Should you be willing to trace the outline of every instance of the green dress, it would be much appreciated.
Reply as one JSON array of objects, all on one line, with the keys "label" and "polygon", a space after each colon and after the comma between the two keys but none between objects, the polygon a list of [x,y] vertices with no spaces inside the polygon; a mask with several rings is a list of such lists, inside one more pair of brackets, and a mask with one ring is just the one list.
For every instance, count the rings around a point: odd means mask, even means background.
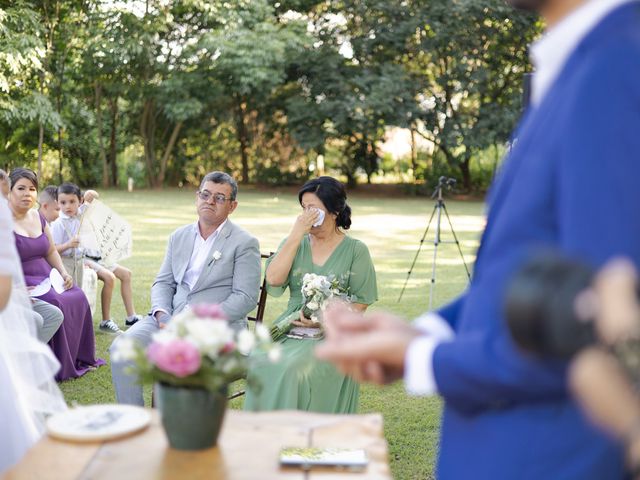
[{"label": "green dress", "polygon": [[[247,391],[244,408],[253,411],[293,409],[329,413],[353,413],[357,411],[359,391],[359,386],[354,380],[341,374],[331,364],[314,358],[314,349],[319,339],[297,339],[285,337],[280,340],[283,355],[278,363],[269,363],[263,354],[252,355],[248,375],[259,387]],[[339,279],[342,287],[347,288],[353,302],[370,305],[377,300],[376,274],[368,249],[361,241],[346,236],[322,266],[313,264],[309,239],[306,235],[298,249],[286,282],[281,286],[276,287],[268,285],[267,290],[270,295],[281,296],[288,287],[290,291],[288,307],[275,322],[304,307],[301,289],[303,274],[310,273],[327,276],[332,275]]]}]

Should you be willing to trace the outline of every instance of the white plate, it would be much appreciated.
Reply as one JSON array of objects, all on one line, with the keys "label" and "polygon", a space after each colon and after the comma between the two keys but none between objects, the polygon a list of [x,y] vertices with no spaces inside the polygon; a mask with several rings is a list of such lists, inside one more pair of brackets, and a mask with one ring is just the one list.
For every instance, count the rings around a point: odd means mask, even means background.
[{"label": "white plate", "polygon": [[65,440],[84,442],[103,441],[118,438],[142,430],[150,423],[151,417],[148,411],[141,407],[129,405],[109,404],[79,406],[51,416],[46,423],[48,433],[53,437]]}]

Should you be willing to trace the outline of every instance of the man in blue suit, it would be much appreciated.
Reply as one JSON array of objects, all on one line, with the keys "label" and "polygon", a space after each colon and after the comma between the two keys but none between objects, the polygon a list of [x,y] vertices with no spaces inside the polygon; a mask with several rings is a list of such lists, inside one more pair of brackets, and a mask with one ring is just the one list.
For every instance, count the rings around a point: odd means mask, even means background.
[{"label": "man in blue suit", "polygon": [[611,257],[624,255],[640,268],[640,106],[640,2],[636,0],[518,0],[535,6],[546,19],[549,30],[531,49],[536,70],[532,87],[532,103],[518,127],[515,143],[488,197],[489,214],[478,255],[473,279],[465,295],[438,312],[424,315],[412,326],[386,313],[372,313],[366,321],[339,307],[327,313],[327,341],[317,349],[317,356],[334,362],[344,371],[359,379],[382,383],[404,376],[407,391],[418,395],[439,394],[445,399],[438,468],[440,479],[610,479],[624,476],[624,449],[589,423],[566,391],[566,365],[536,360],[520,353],[509,338],[502,314],[505,286],[523,261],[541,248],[553,248],[598,267]]}]

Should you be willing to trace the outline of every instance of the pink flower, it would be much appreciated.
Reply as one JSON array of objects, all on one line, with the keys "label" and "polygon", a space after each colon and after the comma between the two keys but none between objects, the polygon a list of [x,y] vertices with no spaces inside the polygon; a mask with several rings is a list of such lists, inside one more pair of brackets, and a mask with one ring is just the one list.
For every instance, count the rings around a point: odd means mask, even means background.
[{"label": "pink flower", "polygon": [[192,306],[192,311],[197,317],[214,319],[221,320],[226,320],[226,315],[222,308],[217,304],[198,304]]},{"label": "pink flower", "polygon": [[166,343],[161,343],[153,342],[147,349],[147,358],[160,369],[179,377],[185,377],[194,373],[200,368],[201,362],[201,358],[197,348],[190,342],[185,340],[177,339]]}]

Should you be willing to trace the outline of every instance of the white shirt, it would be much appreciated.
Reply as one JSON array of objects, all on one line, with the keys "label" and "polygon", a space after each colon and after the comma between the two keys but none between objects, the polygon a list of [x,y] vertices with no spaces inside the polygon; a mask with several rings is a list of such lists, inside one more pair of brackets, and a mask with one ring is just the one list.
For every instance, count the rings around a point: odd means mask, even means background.
[{"label": "white shirt", "polygon": [[[193,250],[182,281],[185,284],[192,290],[196,283],[206,263],[212,260],[208,255],[214,240],[227,222],[226,220],[205,240],[201,235],[198,222],[193,223],[193,228],[195,232],[195,237]],[[156,312],[169,313],[161,308],[152,309],[151,315],[154,316]]]},{"label": "white shirt", "polygon": [[193,225],[196,233],[193,251],[183,278],[182,282],[187,285],[189,289],[193,289],[206,263],[208,263],[211,259],[208,255],[212,245],[219,233],[226,223],[226,220],[205,240],[202,236],[197,222]]},{"label": "white shirt", "polygon": [[[80,206],[76,215],[72,217],[60,212],[58,219],[50,224],[51,232],[53,240],[56,245],[60,245],[69,241],[74,236],[79,234],[81,223],[81,217],[87,205],[80,205]],[[84,252],[83,247],[79,247],[75,248],[68,248],[59,255],[66,257],[82,257]]]},{"label": "white shirt", "polygon": [[[531,58],[535,68],[532,83],[531,105],[539,105],[541,101],[561,71],[569,57],[581,41],[606,15],[616,8],[633,0],[589,0],[569,14],[545,33],[531,48]],[[413,325],[425,334],[412,341],[405,354],[405,368],[404,379],[406,391],[413,395],[431,395],[438,392],[433,369],[433,353],[440,343],[454,340],[455,334],[447,322],[436,313],[427,313],[416,320]]]},{"label": "white shirt", "polygon": [[633,0],[589,0],[564,18],[550,29],[537,41],[531,46],[530,55],[535,70],[532,80],[531,102],[533,106],[539,105],[548,90],[554,82],[571,54],[588,33],[608,14],[616,8]]}]

